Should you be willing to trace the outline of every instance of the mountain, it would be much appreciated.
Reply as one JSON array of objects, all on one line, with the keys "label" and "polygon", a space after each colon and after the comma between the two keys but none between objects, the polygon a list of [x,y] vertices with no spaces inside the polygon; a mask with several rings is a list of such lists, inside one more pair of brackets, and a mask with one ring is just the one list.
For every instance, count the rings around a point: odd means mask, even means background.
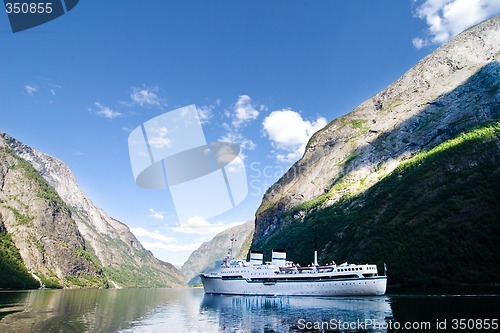
[{"label": "mountain", "polygon": [[[319,239],[320,259],[341,261],[350,260],[386,262],[391,269],[392,283],[419,283],[446,282],[444,269],[451,266],[445,260],[473,259],[468,253],[476,255],[475,264],[469,262],[463,276],[450,278],[454,283],[499,281],[489,272],[477,280],[473,279],[472,266],[488,267],[499,259],[492,258],[491,251],[499,249],[490,243],[498,240],[498,224],[500,213],[492,201],[498,200],[498,152],[497,121],[500,115],[500,15],[465,31],[422,60],[395,82],[346,115],[334,120],[310,139],[303,157],[275,184],[267,191],[257,212],[252,248],[268,251],[273,247],[288,249],[295,258],[310,264],[315,229]],[[480,138],[471,141],[460,139],[465,134]],[[461,243],[468,243],[469,249],[460,248]],[[483,131],[494,133],[483,137]],[[443,266],[435,268],[437,262]]]},{"label": "mountain", "polygon": [[[174,267],[155,258],[149,251],[145,250],[126,225],[110,217],[103,211],[95,207],[90,199],[80,190],[70,169],[60,160],[42,153],[24,144],[4,133],[0,133],[0,232],[4,246],[11,251],[10,261],[21,275],[29,271],[47,286],[74,287],[160,287],[180,285],[184,279],[181,273]],[[32,286],[32,281],[25,286]]]},{"label": "mountain", "polygon": [[[202,244],[198,249],[194,251],[183,265],[181,271],[186,277],[191,285],[201,283],[198,273],[206,272],[216,267],[227,254],[232,245],[233,256],[242,259],[246,258],[247,253],[249,249],[254,229],[254,220],[245,223],[223,231],[218,234],[211,240]],[[231,238],[235,239],[233,245]]]}]

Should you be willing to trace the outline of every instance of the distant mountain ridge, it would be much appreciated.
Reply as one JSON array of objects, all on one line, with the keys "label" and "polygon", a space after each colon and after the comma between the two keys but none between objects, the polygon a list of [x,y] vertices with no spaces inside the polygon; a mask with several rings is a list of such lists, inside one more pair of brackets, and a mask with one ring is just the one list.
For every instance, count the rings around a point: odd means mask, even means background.
[{"label": "distant mountain ridge", "polygon": [[[1,158],[0,163],[2,167],[1,184],[0,222],[14,242],[27,269],[63,287],[87,286],[152,287],[176,286],[184,283],[182,274],[174,267],[155,258],[149,251],[145,250],[126,225],[110,217],[103,211],[95,207],[92,202],[79,188],[73,175],[68,167],[58,159],[42,153],[26,145],[4,133],[0,133]],[[55,220],[64,231],[59,233],[57,242],[54,238]],[[57,247],[51,248],[47,243],[58,243]],[[61,255],[67,247],[68,256]],[[69,258],[73,258],[74,264],[68,262]],[[63,216],[63,221],[58,220],[58,216]],[[25,220],[24,224],[19,222],[20,218]],[[51,240],[43,243],[44,238]]]},{"label": "distant mountain ridge", "polygon": [[[500,212],[491,202],[498,200],[498,120],[500,116],[500,15],[463,32],[422,60],[395,82],[344,116],[334,120],[310,139],[303,157],[275,184],[267,191],[257,212],[252,248],[267,251],[274,247],[287,249],[296,261],[311,262],[313,229],[320,235],[319,247],[321,260],[369,260],[381,264],[385,261],[393,267],[393,283],[445,283],[445,270],[451,267],[432,242],[440,243],[442,253],[450,254],[451,260],[470,260],[487,251],[478,263],[478,271],[485,275],[476,281],[483,283],[497,281],[498,270],[486,274],[486,267],[499,262],[494,257],[498,250],[493,244],[500,237],[498,227]],[[461,274],[448,281],[473,283],[475,274],[469,262],[467,268],[461,267]],[[479,138],[450,147],[450,143],[466,133]],[[460,233],[456,230],[463,230],[469,252],[460,249]],[[416,158],[422,169],[403,168]],[[425,258],[434,258],[441,266],[437,272]],[[435,155],[425,154],[439,147]],[[404,200],[417,200],[422,206]],[[450,175],[450,184],[442,183]],[[411,268],[408,258],[415,259]],[[483,153],[473,145],[483,148]]]},{"label": "distant mountain ridge", "polygon": [[[183,265],[181,271],[186,277],[191,285],[201,283],[201,280],[198,276],[199,273],[207,271],[216,267],[217,263],[221,261],[227,255],[232,244],[233,257],[240,259],[246,259],[246,255],[249,249],[254,229],[254,220],[245,223],[223,231],[218,234],[211,240],[202,244],[198,249],[194,251]],[[233,237],[234,243],[230,242]]]}]

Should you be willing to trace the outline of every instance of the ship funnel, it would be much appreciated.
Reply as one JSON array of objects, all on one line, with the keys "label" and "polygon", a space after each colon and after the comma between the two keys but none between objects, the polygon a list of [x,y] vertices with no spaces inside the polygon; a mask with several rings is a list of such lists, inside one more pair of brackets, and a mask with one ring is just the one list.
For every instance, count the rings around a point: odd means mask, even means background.
[{"label": "ship funnel", "polygon": [[263,263],[263,253],[261,252],[256,251],[252,251],[250,254],[250,264],[253,265],[262,265]]},{"label": "ship funnel", "polygon": [[286,262],[286,252],[277,250],[273,250],[272,253],[272,264],[277,267],[284,267]]}]

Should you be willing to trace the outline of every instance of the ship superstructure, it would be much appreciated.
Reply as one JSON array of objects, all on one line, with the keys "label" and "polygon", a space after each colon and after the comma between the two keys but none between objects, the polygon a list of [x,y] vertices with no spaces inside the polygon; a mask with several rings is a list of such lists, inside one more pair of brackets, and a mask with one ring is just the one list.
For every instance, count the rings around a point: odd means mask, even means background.
[{"label": "ship superstructure", "polygon": [[234,260],[230,254],[225,258],[218,269],[212,272],[200,274],[203,285],[206,293],[215,294],[272,295],[305,295],[328,296],[368,295],[381,295],[385,293],[387,280],[386,276],[379,276],[377,266],[372,264],[351,264],[345,263],[338,265],[333,262],[325,265],[318,265],[316,259],[311,265],[304,267],[286,260],[286,252],[274,250],[272,254],[272,261],[263,263],[263,252],[251,252],[250,261]]}]

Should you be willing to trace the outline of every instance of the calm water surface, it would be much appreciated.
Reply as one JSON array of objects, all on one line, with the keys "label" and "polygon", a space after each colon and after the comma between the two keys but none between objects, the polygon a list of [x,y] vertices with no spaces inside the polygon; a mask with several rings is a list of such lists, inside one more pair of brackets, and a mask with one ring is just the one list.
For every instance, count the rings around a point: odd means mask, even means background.
[{"label": "calm water surface", "polygon": [[444,294],[437,292],[427,291],[372,297],[278,297],[250,296],[220,296],[204,295],[203,289],[180,288],[174,289],[70,290],[0,291],[0,332],[331,332],[441,332],[445,331],[462,332],[474,331],[481,324],[483,329],[489,323],[490,329],[485,331],[495,332],[493,323],[500,321],[500,297],[496,290],[476,294],[469,292],[448,292]]}]

